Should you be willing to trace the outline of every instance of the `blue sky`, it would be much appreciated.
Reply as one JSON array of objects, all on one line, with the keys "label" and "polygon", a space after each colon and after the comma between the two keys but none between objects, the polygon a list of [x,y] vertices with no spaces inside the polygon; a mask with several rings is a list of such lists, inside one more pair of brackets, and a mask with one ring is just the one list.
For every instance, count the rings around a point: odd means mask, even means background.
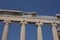
[{"label": "blue sky", "polygon": [[[29,11],[30,12],[35,11],[33,12],[37,12],[38,15],[45,15],[54,16],[58,13],[60,13],[60,0],[0,0],[0,9],[5,9],[18,10],[22,11],[26,12],[24,11],[28,12]],[[19,40],[20,36],[19,33],[20,35],[20,31],[21,25],[17,23],[11,23],[9,27],[9,29],[8,40]],[[37,40],[37,29],[35,25],[33,24],[29,24],[27,25],[26,26],[26,40]],[[50,25],[43,25],[42,29],[43,35],[43,40],[53,40],[52,34],[51,27]],[[0,26],[0,40],[3,32],[4,25],[1,21]]]}]

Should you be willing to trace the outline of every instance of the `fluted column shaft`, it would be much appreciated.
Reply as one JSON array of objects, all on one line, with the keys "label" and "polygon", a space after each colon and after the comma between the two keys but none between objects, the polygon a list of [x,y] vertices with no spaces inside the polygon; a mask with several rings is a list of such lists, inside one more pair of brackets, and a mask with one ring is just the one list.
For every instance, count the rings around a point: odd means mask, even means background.
[{"label": "fluted column shaft", "polygon": [[21,31],[20,40],[25,40],[25,28],[26,22],[21,22],[22,26],[21,27]]},{"label": "fluted column shaft", "polygon": [[56,28],[56,24],[52,24],[52,26],[53,38],[55,40],[59,40],[58,37],[57,31]]},{"label": "fluted column shaft", "polygon": [[40,23],[36,23],[38,27],[37,28],[37,34],[38,40],[43,40],[42,37],[42,31],[41,26],[44,24]]},{"label": "fluted column shaft", "polygon": [[5,22],[5,25],[2,37],[2,40],[7,40],[8,38],[8,34],[9,22]]}]

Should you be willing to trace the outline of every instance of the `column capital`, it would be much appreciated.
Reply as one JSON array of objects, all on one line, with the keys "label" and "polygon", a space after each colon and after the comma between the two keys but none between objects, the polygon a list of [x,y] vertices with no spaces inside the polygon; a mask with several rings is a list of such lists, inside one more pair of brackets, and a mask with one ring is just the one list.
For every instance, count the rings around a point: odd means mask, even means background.
[{"label": "column capital", "polygon": [[24,24],[29,24],[25,21],[22,21],[19,23]]},{"label": "column capital", "polygon": [[11,21],[9,20],[4,20],[3,23],[11,23]]},{"label": "column capital", "polygon": [[43,25],[43,23],[41,22],[36,22],[36,25]]},{"label": "column capital", "polygon": [[50,24],[53,26],[57,26],[57,24],[55,23]]}]

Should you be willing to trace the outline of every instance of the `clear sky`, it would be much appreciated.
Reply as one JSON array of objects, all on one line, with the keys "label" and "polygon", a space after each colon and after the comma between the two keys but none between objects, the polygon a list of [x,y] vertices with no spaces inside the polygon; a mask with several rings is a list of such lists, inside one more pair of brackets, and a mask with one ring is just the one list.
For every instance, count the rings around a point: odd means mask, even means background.
[{"label": "clear sky", "polygon": [[[37,12],[38,15],[46,15],[55,16],[55,14],[60,13],[60,0],[0,0],[0,9],[5,9],[18,10],[26,12],[24,11],[28,12],[26,11],[33,12],[31,11]],[[21,32],[20,28],[21,30],[21,25],[17,23],[11,23],[9,27],[9,29],[8,40],[19,40],[20,36],[19,38],[20,35],[20,30]],[[26,40],[37,40],[37,29],[35,25],[33,24],[29,24],[27,25],[26,26]],[[53,40],[52,34],[51,27],[50,25],[43,25],[42,29],[43,35],[43,40]],[[1,38],[3,31],[4,25],[1,21],[0,24],[0,40],[1,40]]]}]

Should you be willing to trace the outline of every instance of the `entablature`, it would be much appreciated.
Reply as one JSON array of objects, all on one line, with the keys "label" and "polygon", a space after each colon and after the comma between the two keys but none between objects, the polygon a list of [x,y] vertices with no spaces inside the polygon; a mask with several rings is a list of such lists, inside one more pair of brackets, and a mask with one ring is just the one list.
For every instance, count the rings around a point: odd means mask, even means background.
[{"label": "entablature", "polygon": [[60,24],[60,18],[56,17],[59,16],[60,16],[60,15],[54,16],[44,16],[40,15],[42,16],[36,14],[38,13],[35,12],[25,12],[13,10],[4,10],[0,9],[0,20],[4,20],[8,19],[6,20],[17,21],[21,21],[26,20],[28,22],[35,22],[40,21],[44,23],[51,23],[56,22],[54,23]]}]

